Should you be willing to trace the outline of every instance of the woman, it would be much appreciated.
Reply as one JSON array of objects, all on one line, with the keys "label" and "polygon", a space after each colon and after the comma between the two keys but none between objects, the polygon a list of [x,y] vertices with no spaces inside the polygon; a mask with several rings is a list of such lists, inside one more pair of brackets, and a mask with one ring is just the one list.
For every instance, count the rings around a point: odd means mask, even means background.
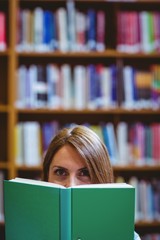
[{"label": "woman", "polygon": [[[43,180],[55,183],[62,185],[66,187],[77,185],[87,184],[102,183],[112,183],[114,180],[113,174],[113,170],[111,166],[109,157],[107,149],[105,145],[95,133],[87,127],[78,125],[70,128],[65,128],[60,131],[53,139],[50,144],[44,160],[43,167]],[[134,240],[140,240],[139,236],[135,232],[134,236]]]}]

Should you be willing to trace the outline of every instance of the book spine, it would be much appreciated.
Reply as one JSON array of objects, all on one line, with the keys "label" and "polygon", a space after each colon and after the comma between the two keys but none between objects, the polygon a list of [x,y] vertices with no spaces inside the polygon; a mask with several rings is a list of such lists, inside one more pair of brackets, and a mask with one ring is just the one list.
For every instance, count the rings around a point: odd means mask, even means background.
[{"label": "book spine", "polygon": [[104,51],[105,49],[105,12],[103,11],[98,11],[97,14],[97,24],[96,28],[97,34],[97,44],[96,44],[97,46],[96,47],[97,51]]},{"label": "book spine", "polygon": [[88,50],[93,51],[91,50],[96,50],[96,14],[95,10],[91,9],[89,9],[87,14],[87,18],[88,22],[86,23],[88,23],[87,28],[87,34]]},{"label": "book spine", "polygon": [[1,12],[0,13],[0,51],[2,51],[6,49],[6,18],[5,13]]},{"label": "book spine", "polygon": [[67,8],[67,12],[68,28],[68,40],[69,50],[71,51],[75,51],[76,49],[76,24],[75,19],[76,21],[76,15],[75,2],[72,0],[68,0],[66,3]]},{"label": "book spine", "polygon": [[86,89],[85,83],[86,77],[86,70],[84,66],[78,65],[76,67],[75,65],[74,72],[74,108],[79,109],[77,110],[84,109],[86,106],[86,93],[85,89]]},{"label": "book spine", "polygon": [[45,50],[43,48],[43,40],[44,32],[43,34],[44,30],[44,12],[42,8],[38,7],[36,9],[35,7],[34,14],[34,47],[35,51],[41,51]]},{"label": "book spine", "polygon": [[71,207],[71,200],[72,202],[71,195],[71,189],[60,189],[60,222],[61,229],[60,230],[60,240],[70,240],[72,239],[71,232],[72,232],[71,227],[71,214],[72,216]]},{"label": "book spine", "polygon": [[62,84],[62,106],[65,110],[66,109],[72,108],[72,88],[73,88],[72,84],[73,80],[72,82],[71,70],[71,66],[67,64],[63,64],[61,67]]},{"label": "book spine", "polygon": [[76,11],[76,17],[75,15],[76,21],[75,19],[76,23],[76,50],[79,51],[86,51],[86,37],[87,19],[86,21],[87,17],[86,14],[79,11]]},{"label": "book spine", "polygon": [[65,8],[59,8],[56,12],[56,18],[58,33],[59,49],[60,51],[65,52],[69,50],[68,38],[68,34],[67,19],[67,12]]}]

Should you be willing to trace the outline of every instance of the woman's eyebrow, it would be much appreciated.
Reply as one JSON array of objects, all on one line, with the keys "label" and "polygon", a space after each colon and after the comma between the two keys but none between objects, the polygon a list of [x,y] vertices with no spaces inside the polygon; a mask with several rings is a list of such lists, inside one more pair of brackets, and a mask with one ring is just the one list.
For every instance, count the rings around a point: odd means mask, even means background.
[{"label": "woman's eyebrow", "polygon": [[84,168],[80,168],[79,170],[88,170],[88,168],[86,167],[82,167]]},{"label": "woman's eyebrow", "polygon": [[58,168],[67,170],[67,168],[61,166],[55,165],[51,167],[54,168]]}]

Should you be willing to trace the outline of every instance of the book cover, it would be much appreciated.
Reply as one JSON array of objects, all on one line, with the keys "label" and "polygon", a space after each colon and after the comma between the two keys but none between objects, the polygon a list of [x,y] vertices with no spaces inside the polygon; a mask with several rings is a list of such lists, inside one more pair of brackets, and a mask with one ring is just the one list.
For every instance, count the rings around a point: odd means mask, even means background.
[{"label": "book cover", "polygon": [[4,172],[0,171],[0,222],[3,222],[4,220],[4,212],[3,197],[3,184],[4,176]]},{"label": "book cover", "polygon": [[15,179],[16,180],[4,181],[5,216],[6,230],[6,240],[21,240],[23,235],[23,240],[47,240],[51,239],[58,240],[65,240],[76,239],[87,240],[108,239],[117,240],[122,239],[124,240],[133,239],[134,233],[134,205],[135,189],[130,185],[124,183],[122,184],[98,184],[84,185],[68,188],[53,184],[35,180]]}]

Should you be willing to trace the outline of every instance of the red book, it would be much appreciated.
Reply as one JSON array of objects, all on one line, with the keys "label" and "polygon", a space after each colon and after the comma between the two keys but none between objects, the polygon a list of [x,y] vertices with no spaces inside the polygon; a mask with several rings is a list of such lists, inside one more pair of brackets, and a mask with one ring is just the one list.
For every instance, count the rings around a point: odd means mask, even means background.
[{"label": "red book", "polygon": [[6,18],[5,13],[1,12],[0,13],[0,50],[2,51],[6,49]]},{"label": "red book", "polygon": [[97,33],[97,51],[104,51],[105,49],[105,15],[104,11],[97,11],[97,25],[96,29]]}]

